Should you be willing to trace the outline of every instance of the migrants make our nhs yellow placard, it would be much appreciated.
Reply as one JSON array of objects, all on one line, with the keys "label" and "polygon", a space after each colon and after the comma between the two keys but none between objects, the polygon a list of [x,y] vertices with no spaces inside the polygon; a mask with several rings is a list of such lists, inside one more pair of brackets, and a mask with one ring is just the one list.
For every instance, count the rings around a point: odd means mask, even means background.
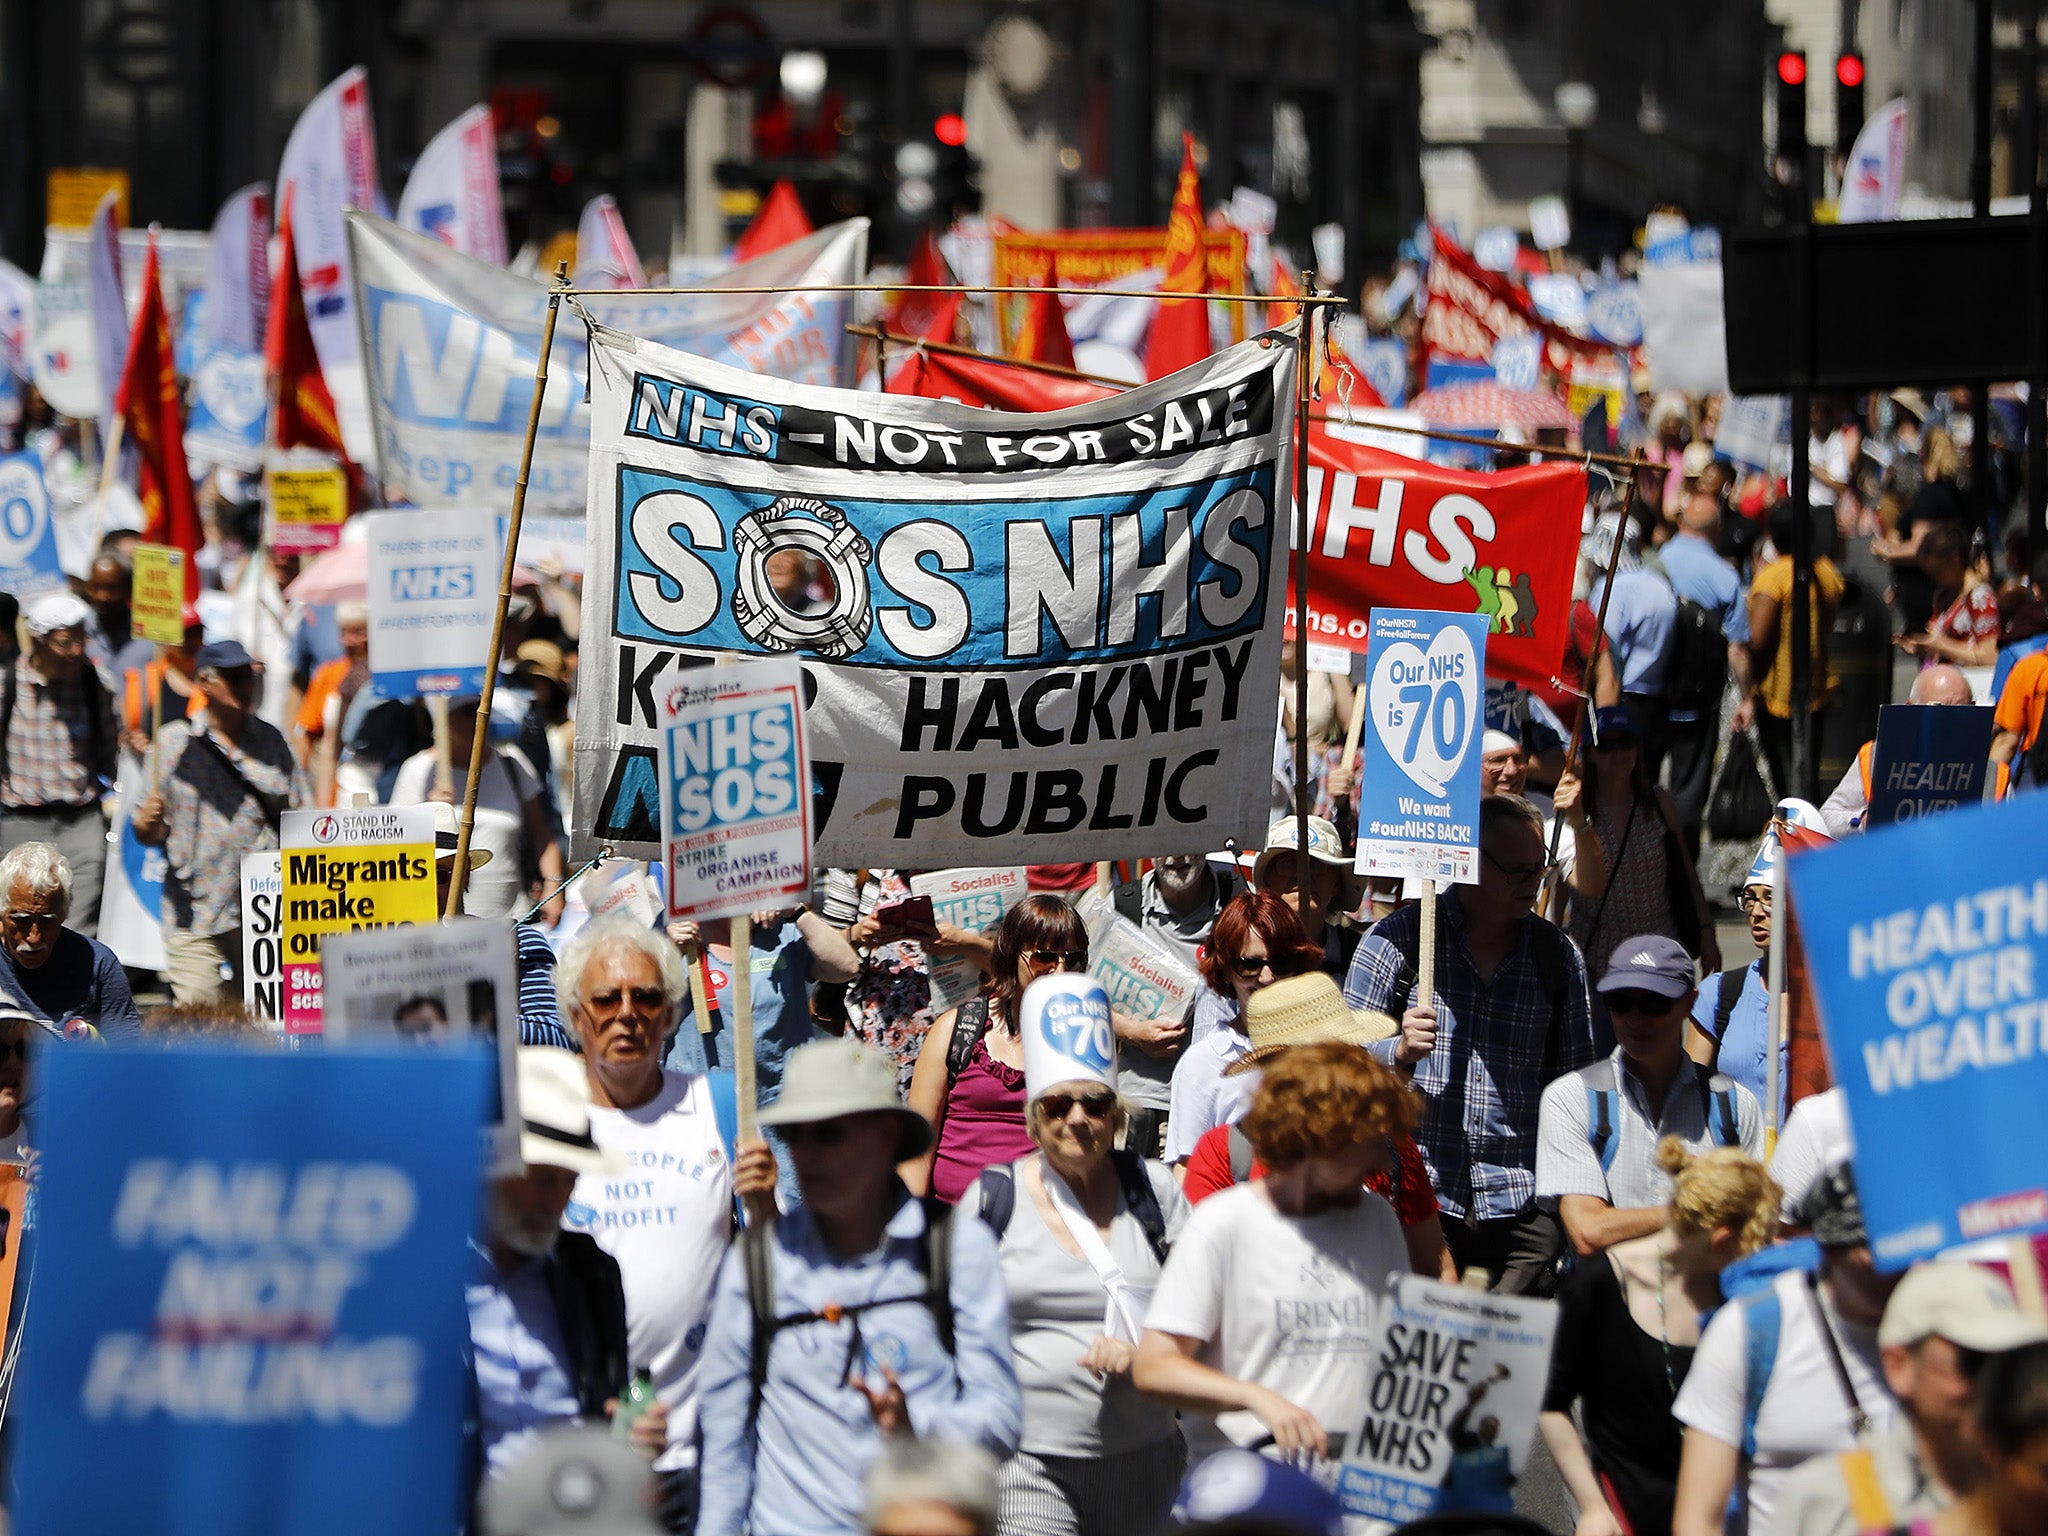
[{"label": "migrants make our nhs yellow placard", "polygon": [[289,811],[282,819],[283,889],[283,1018],[288,1034],[319,1033],[323,1027],[320,943],[329,934],[406,924],[431,924],[437,919],[434,824],[431,806]]}]

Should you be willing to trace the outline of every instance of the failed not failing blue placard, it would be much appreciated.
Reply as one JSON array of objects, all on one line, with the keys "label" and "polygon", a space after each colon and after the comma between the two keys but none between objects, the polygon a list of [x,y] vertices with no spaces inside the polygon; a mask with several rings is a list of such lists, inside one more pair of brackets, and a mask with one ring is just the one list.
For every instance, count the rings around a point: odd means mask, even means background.
[{"label": "failed not failing blue placard", "polygon": [[31,452],[0,457],[0,589],[20,598],[68,586],[59,552],[40,460]]},{"label": "failed not failing blue placard", "polygon": [[1479,738],[1483,730],[1485,617],[1423,610],[1381,609],[1373,611],[1369,650],[1367,717],[1372,729],[1364,737],[1356,868],[1362,873],[1474,884],[1478,878]]},{"label": "failed not failing blue placard", "polygon": [[1989,773],[1988,752],[1994,731],[1993,710],[1989,707],[1894,704],[1881,707],[1872,758],[1866,827],[1889,825],[1982,802]]},{"label": "failed not failing blue placard", "polygon": [[1831,1062],[1856,1131],[1855,1169],[1873,1252],[1882,1268],[1895,1269],[1961,1241],[2048,1229],[2048,1142],[2034,1134],[2048,1091],[2048,883],[2040,852],[2048,846],[2048,796],[2033,796],[1889,827],[1790,859],[1787,870]]},{"label": "failed not failing blue placard", "polygon": [[27,1307],[16,1460],[18,1529],[104,1536],[146,1529],[163,1536],[445,1535],[463,1500],[467,1245],[478,1203],[478,1145],[490,1065],[483,1054],[316,1055],[197,1050],[58,1051],[43,1058],[39,1125],[44,1151],[34,1292]]}]

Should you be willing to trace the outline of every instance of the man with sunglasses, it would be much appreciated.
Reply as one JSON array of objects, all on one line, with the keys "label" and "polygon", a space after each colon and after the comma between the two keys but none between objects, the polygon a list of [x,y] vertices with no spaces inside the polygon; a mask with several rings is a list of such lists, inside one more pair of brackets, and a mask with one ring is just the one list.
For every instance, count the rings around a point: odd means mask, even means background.
[{"label": "man with sunglasses", "polygon": [[1536,1198],[1556,1209],[1573,1250],[1582,1258],[1665,1227],[1672,1179],[1657,1164],[1658,1147],[1664,1136],[1676,1136],[1695,1152],[1717,1145],[1738,1146],[1754,1157],[1763,1155],[1762,1117],[1755,1097],[1727,1078],[1698,1067],[1684,1052],[1685,1020],[1695,995],[1693,960],[1676,941],[1658,934],[1624,939],[1598,987],[1612,1020],[1618,1046],[1609,1057],[1552,1082],[1543,1092],[1536,1164]]},{"label": "man with sunglasses", "polygon": [[701,1389],[702,1493],[697,1536],[841,1536],[862,1526],[865,1477],[891,1438],[907,1435],[969,1442],[1004,1458],[1015,1452],[1022,1430],[1022,1396],[1011,1356],[1009,1310],[994,1235],[983,1223],[908,1194],[896,1167],[930,1149],[932,1126],[898,1097],[895,1062],[858,1042],[840,1039],[808,1044],[791,1053],[780,1097],[758,1119],[781,1133],[795,1170],[803,1202],[773,1223],[751,1224],[720,1270],[704,1346]]},{"label": "man with sunglasses", "polygon": [[31,842],[18,845],[0,859],[0,989],[15,995],[45,1023],[64,1033],[78,1033],[88,1024],[109,1040],[139,1038],[141,1021],[121,963],[108,947],[68,927],[75,875],[62,855],[50,845]]},{"label": "man with sunglasses", "polygon": [[1520,796],[1494,795],[1482,799],[1479,818],[1480,878],[1476,884],[1452,886],[1436,898],[1438,931],[1434,998],[1416,998],[1420,914],[1412,904],[1377,923],[1359,945],[1343,990],[1347,1004],[1400,1018],[1401,1033],[1368,1049],[1411,1079],[1425,1106],[1417,1136],[1437,1188],[1447,1243],[1461,1271],[1477,1266],[1493,1274],[1495,1289],[1518,1295],[1547,1290],[1561,1238],[1556,1217],[1536,1200],[1536,1157],[1541,1092],[1552,1079],[1592,1062],[1596,1054],[1583,958],[1567,936],[1533,911],[1547,866],[1540,814]]}]

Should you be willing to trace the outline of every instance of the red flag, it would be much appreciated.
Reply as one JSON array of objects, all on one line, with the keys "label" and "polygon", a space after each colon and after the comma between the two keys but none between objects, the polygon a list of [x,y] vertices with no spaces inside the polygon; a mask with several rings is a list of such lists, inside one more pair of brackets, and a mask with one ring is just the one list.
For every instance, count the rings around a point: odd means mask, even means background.
[{"label": "red flag", "polygon": [[[1203,293],[1206,285],[1205,230],[1192,134],[1184,134],[1184,152],[1169,219],[1162,295]],[[1148,379],[1156,380],[1208,357],[1212,351],[1206,300],[1162,297],[1149,331],[1145,360]]]},{"label": "red flag", "polygon": [[[884,310],[883,327],[897,333],[950,343],[955,340],[954,330],[964,294],[903,291],[893,295]],[[904,281],[911,288],[936,288],[950,286],[956,281],[929,229],[925,230],[913,250]]]},{"label": "red flag", "polygon": [[[1364,650],[1373,607],[1423,608],[1485,615],[1490,620],[1484,661],[1488,675],[1543,689],[1559,670],[1566,639],[1580,519],[1585,500],[1586,474],[1578,465],[1546,465],[1487,474],[1450,469],[1349,441],[1320,424],[1311,427],[1309,469],[1311,639],[1350,650]],[[1294,613],[1290,566],[1289,627]]]},{"label": "red flag", "polygon": [[[1786,1104],[1788,1108],[1834,1084],[1821,1025],[1818,1003],[1795,907],[1789,900],[1775,920],[1784,924],[1786,994],[1784,1032],[1787,1056]],[[1775,824],[1785,859],[1831,846],[1834,840],[1822,831],[1782,816]]]},{"label": "red flag", "polygon": [[792,184],[786,180],[777,180],[755,217],[736,242],[733,254],[736,262],[743,262],[766,254],[814,232],[814,227],[804,210]]},{"label": "red flag", "polygon": [[359,475],[344,447],[334,403],[323,376],[307,322],[292,226],[293,186],[286,187],[277,227],[282,251],[280,270],[271,284],[264,345],[266,373],[272,385],[270,442],[280,449],[309,446],[337,455],[354,487],[359,485]]},{"label": "red flag", "polygon": [[1076,366],[1072,343],[1065,324],[1063,303],[1057,295],[1047,292],[1027,296],[1022,319],[1013,346],[1013,355],[1020,360],[1054,364],[1072,369]]},{"label": "red flag", "polygon": [[1012,412],[1047,412],[1094,401],[1119,392],[1116,388],[1017,366],[999,359],[963,356],[919,349],[888,379],[888,393],[913,395]]},{"label": "red flag", "polygon": [[168,317],[161,288],[156,237],[152,231],[142,280],[141,301],[113,402],[114,414],[123,420],[125,438],[137,449],[137,491],[146,515],[143,539],[184,551],[185,603],[195,603],[199,586],[198,556],[203,536],[183,447],[184,424]]}]

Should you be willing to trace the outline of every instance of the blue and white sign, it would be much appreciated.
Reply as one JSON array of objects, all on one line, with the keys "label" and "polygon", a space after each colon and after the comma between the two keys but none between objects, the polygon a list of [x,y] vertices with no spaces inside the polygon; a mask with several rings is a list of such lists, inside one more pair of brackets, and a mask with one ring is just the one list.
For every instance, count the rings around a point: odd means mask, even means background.
[{"label": "blue and white sign", "polygon": [[473,693],[482,689],[504,552],[506,519],[477,511],[394,511],[360,514],[367,545],[368,604],[370,616],[369,655],[373,687],[384,698]]},{"label": "blue and white sign", "polygon": [[1863,825],[1867,828],[1912,820],[1983,801],[1990,778],[1988,755],[1994,730],[1993,709],[1988,706],[1951,706],[1892,704],[1881,707],[1871,763],[1870,801]]},{"label": "blue and white sign", "polygon": [[1789,860],[1786,868],[1833,1069],[1856,1129],[1855,1169],[1874,1254],[1881,1268],[1896,1269],[1959,1242],[2048,1229],[2048,1141],[2036,1134],[2048,1089],[2048,881],[2038,853],[2048,845],[2048,796],[2030,796],[1883,828]]},{"label": "blue and white sign", "polygon": [[1588,325],[1597,338],[1615,347],[1633,347],[1642,344],[1644,333],[1643,314],[1639,288],[1637,282],[1616,280],[1604,283],[1594,290],[1588,301],[1586,313]]},{"label": "blue and white sign", "polygon": [[1368,340],[1358,349],[1355,359],[1361,373],[1388,408],[1400,409],[1408,399],[1409,361],[1406,345],[1396,338],[1375,337]]},{"label": "blue and white sign", "polygon": [[1532,332],[1524,335],[1500,338],[1494,345],[1492,360],[1496,381],[1505,389],[1534,390],[1539,386],[1543,344],[1542,335]]},{"label": "blue and white sign", "polygon": [[1506,226],[1490,226],[1479,231],[1473,242],[1472,255],[1479,266],[1491,271],[1505,273],[1513,270],[1519,253],[1519,238],[1515,230]]},{"label": "blue and white sign", "polygon": [[1485,617],[1423,610],[1375,609],[1369,648],[1367,715],[1372,728],[1363,757],[1356,867],[1362,874],[1408,876],[1469,885],[1478,879],[1479,738],[1483,731]]},{"label": "blue and white sign", "polygon": [[263,354],[215,346],[200,356],[192,373],[191,403],[185,441],[189,457],[253,472],[263,468],[268,405]]},{"label": "blue and white sign", "polygon": [[478,1141],[489,1068],[482,1052],[354,1056],[190,1049],[48,1052],[39,1065],[43,1181],[36,1274],[17,1401],[35,1407],[16,1418],[19,1529],[111,1534],[146,1528],[163,1536],[354,1536],[365,1529],[405,1536],[445,1533],[463,1494],[467,1247],[478,1204]]},{"label": "blue and white sign", "polygon": [[1049,1088],[1065,1083],[1092,1082],[1114,1089],[1116,1052],[1110,1001],[1102,985],[1093,978],[1069,973],[1055,973],[1036,979],[1026,988],[1019,1005],[1019,1030],[1024,1054],[1027,1095],[1034,1100]]},{"label": "blue and white sign", "polygon": [[802,671],[794,657],[783,656],[690,671],[664,693],[659,749],[662,833],[669,917],[692,921],[777,907],[808,894],[811,884],[811,778],[805,732]]},{"label": "blue and white sign", "polygon": [[0,588],[20,598],[67,586],[40,461],[34,453],[21,453],[0,457]]}]

